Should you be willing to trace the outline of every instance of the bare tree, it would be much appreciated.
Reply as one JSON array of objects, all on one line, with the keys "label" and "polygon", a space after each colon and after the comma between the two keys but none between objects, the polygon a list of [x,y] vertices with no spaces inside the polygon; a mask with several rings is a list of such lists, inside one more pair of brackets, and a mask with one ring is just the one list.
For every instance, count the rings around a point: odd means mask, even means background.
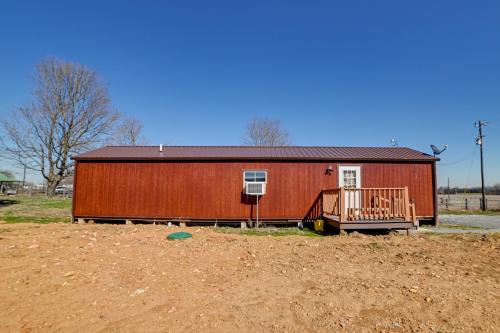
[{"label": "bare tree", "polygon": [[133,146],[142,145],[146,145],[147,141],[142,133],[143,125],[138,119],[130,117],[123,117],[116,127],[116,128],[108,143],[115,145],[129,145]]},{"label": "bare tree", "polygon": [[54,59],[47,59],[36,65],[35,86],[32,103],[17,110],[11,119],[2,121],[4,133],[0,139],[0,144],[4,152],[20,164],[28,169],[39,171],[47,183],[47,195],[53,195],[56,188],[63,178],[68,175],[73,165],[71,156],[92,148],[100,144],[110,132],[114,125],[117,116],[110,106],[110,101],[107,90],[98,76],[95,72],[81,65]]},{"label": "bare tree", "polygon": [[280,121],[264,118],[254,117],[247,126],[245,134],[242,138],[242,142],[244,145],[259,146],[287,146],[291,145],[291,142],[289,134],[286,129],[284,129]]}]

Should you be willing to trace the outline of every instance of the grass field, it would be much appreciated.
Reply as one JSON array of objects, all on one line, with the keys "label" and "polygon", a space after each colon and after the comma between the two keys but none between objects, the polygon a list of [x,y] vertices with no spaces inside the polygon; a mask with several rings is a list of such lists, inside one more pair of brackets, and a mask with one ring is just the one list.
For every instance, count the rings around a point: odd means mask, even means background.
[{"label": "grass field", "polygon": [[449,224],[441,223],[439,226],[439,228],[450,229],[469,230],[480,230],[483,228],[476,226],[469,226],[454,224]]},{"label": "grass field", "polygon": [[0,197],[0,221],[5,221],[5,223],[40,223],[42,224],[64,222],[70,222],[71,218],[71,198],[48,198],[44,196],[34,196],[30,197],[26,196],[17,196],[15,197]]}]

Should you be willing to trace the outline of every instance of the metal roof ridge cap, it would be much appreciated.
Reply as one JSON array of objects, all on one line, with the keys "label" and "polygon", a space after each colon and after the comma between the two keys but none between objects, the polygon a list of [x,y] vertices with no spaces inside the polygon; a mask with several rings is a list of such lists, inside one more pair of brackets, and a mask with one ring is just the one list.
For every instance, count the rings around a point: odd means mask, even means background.
[{"label": "metal roof ridge cap", "polygon": [[73,156],[71,160],[116,160],[114,161],[125,160],[190,160],[194,161],[199,160],[278,160],[282,161],[293,160],[324,161],[406,161],[404,162],[413,161],[440,161],[440,159],[436,157],[430,156],[426,158],[402,157],[341,157],[325,156],[319,157],[297,156]]}]

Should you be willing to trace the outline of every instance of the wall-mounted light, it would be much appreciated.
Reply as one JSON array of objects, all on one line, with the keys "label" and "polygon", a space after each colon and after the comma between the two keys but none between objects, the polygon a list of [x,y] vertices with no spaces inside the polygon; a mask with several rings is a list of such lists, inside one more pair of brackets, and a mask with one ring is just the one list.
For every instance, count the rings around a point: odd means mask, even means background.
[{"label": "wall-mounted light", "polygon": [[330,164],[326,170],[325,174],[327,175],[331,175],[333,172],[333,166],[331,165]]}]

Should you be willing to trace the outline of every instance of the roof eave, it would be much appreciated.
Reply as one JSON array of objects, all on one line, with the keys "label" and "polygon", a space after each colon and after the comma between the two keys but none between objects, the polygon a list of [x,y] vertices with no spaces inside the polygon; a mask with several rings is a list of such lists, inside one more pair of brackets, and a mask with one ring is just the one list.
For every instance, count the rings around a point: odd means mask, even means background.
[{"label": "roof eave", "polygon": [[82,160],[83,161],[253,161],[257,160],[262,161],[369,161],[392,162],[436,162],[441,159],[433,157],[419,159],[409,158],[325,158],[317,157],[319,158],[290,157],[285,158],[281,157],[85,157],[74,157],[71,159],[78,161]]}]

